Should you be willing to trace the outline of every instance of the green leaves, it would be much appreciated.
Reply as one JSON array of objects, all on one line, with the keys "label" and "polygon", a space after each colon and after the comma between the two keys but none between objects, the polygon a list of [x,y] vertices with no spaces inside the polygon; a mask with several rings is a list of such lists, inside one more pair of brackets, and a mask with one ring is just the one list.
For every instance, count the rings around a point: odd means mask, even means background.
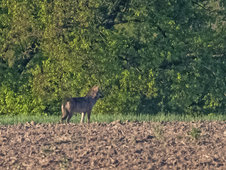
[{"label": "green leaves", "polygon": [[225,71],[225,24],[224,20],[225,8],[223,1],[173,1],[119,0],[114,2],[109,0],[71,1],[62,1],[58,0],[52,1],[27,0],[15,1],[1,0],[0,5],[0,78],[1,82],[0,89],[1,99],[0,114],[15,114],[19,113],[30,114],[40,113],[59,114],[61,101],[68,97],[84,96],[92,85],[100,85],[104,93],[104,99],[100,100],[96,106],[94,112],[103,113],[155,113],[159,112],[190,113],[195,114],[200,112],[209,113],[225,113],[225,90],[226,84]]}]

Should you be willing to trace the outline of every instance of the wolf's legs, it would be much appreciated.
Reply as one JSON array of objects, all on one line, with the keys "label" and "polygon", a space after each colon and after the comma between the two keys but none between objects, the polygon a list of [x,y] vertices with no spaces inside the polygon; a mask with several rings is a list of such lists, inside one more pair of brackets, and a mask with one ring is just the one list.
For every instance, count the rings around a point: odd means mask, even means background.
[{"label": "wolf's legs", "polygon": [[84,120],[86,112],[82,112],[82,115],[80,123],[84,123]]},{"label": "wolf's legs", "polygon": [[66,115],[62,115],[61,122],[62,124],[63,122],[68,116],[68,114],[64,114]]},{"label": "wolf's legs", "polygon": [[90,123],[90,119],[91,111],[88,111],[87,114],[88,119],[88,123]]},{"label": "wolf's legs", "polygon": [[68,115],[67,122],[68,124],[70,120],[73,115],[73,113],[69,113]]},{"label": "wolf's legs", "polygon": [[67,115],[65,115],[61,117],[61,123],[63,123],[63,122],[67,117]]}]

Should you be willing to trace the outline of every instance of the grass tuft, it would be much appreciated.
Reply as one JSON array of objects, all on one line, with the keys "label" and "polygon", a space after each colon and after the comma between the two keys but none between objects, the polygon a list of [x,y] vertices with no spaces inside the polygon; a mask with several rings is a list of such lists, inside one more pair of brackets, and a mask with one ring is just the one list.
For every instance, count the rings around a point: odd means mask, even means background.
[{"label": "grass tuft", "polygon": [[198,140],[200,138],[201,134],[201,130],[197,128],[193,127],[192,128],[192,129],[189,133],[188,131],[188,135],[190,135],[193,139]]}]

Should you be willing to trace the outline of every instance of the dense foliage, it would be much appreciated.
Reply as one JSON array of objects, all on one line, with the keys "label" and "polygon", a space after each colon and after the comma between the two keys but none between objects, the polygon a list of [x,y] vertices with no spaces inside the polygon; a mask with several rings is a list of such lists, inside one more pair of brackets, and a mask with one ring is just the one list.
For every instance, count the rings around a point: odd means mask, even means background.
[{"label": "dense foliage", "polygon": [[95,108],[95,113],[148,113],[152,114],[160,112],[168,113],[197,114],[203,113],[208,114],[226,113],[226,22],[226,4],[224,0],[189,0],[185,1],[173,0],[154,0],[150,1],[144,0],[69,0],[65,1],[59,0],[0,0],[0,114],[60,114],[60,104],[66,97],[84,96],[92,85],[100,85],[105,97],[99,101]]}]

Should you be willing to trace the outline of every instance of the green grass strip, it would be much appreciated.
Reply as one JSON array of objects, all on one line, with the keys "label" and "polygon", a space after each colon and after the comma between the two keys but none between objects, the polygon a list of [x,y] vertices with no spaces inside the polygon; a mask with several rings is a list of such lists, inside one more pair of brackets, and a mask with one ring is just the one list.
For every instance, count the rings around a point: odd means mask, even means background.
[{"label": "green grass strip", "polygon": [[[98,114],[92,114],[91,117],[91,122],[104,122],[109,123],[116,120],[120,120],[123,122],[128,121],[126,120],[133,121],[150,121],[154,122],[171,121],[226,121],[226,115],[224,114],[215,114],[203,115],[195,117],[191,115],[187,115],[167,114],[159,114],[155,115],[147,114],[142,114],[138,115],[132,114],[124,115],[126,114],[104,114],[106,115]],[[23,115],[9,116],[5,116],[1,115],[0,118],[0,125],[6,125],[22,123],[22,124],[33,121],[36,123],[59,123],[59,122],[61,118],[62,117],[54,115],[50,116],[27,116]],[[72,117],[71,122],[74,123],[79,123],[81,118],[81,114],[77,114]],[[86,123],[86,118],[85,121]]]}]

